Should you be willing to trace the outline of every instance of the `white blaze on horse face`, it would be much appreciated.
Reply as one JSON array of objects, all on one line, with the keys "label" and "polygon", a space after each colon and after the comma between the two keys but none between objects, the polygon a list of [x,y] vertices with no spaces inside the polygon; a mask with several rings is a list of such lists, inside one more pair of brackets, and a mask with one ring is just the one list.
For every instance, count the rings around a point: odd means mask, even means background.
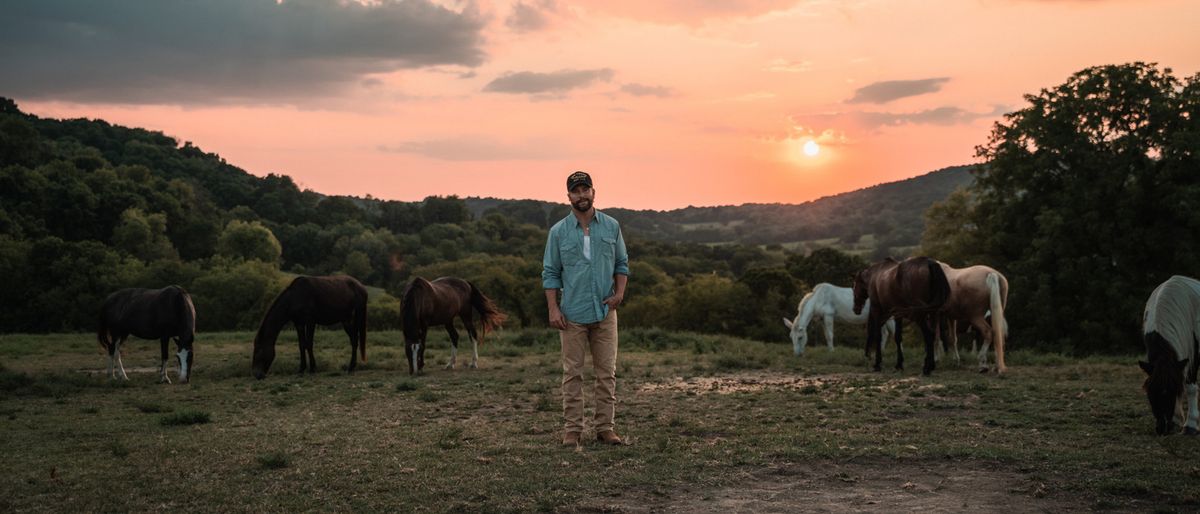
[{"label": "white blaze on horse face", "polygon": [[[186,349],[181,349],[178,353],[179,362],[180,366],[179,377],[181,381],[186,382],[188,381],[188,375],[189,371],[188,366],[188,359],[190,352]],[[165,376],[165,365],[164,367],[164,378]]]}]

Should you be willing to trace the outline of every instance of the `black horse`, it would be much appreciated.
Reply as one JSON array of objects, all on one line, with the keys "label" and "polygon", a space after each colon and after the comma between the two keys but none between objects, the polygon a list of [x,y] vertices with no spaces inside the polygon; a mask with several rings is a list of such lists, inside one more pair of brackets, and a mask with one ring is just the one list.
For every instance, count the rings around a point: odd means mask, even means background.
[{"label": "black horse", "polygon": [[107,297],[100,310],[97,337],[100,345],[110,356],[108,371],[110,378],[116,379],[114,365],[124,379],[128,380],[120,355],[120,345],[131,335],[145,339],[159,339],[161,344],[160,382],[170,383],[166,369],[168,358],[168,340],[174,338],[178,349],[179,377],[183,383],[189,382],[189,372],[193,364],[193,347],[195,332],[196,311],[190,295],[179,286],[169,286],[162,289],[129,288],[117,291]]},{"label": "black horse", "polygon": [[367,362],[366,351],[367,292],[365,287],[351,276],[325,276],[321,277],[301,276],[293,280],[290,285],[276,297],[263,319],[255,337],[252,364],[253,375],[259,380],[265,377],[275,357],[275,346],[278,335],[286,323],[293,322],[298,335],[300,354],[299,373],[316,371],[313,343],[315,326],[341,323],[350,340],[351,356],[348,371],[354,371],[357,365],[356,351],[361,351],[362,362]]},{"label": "black horse", "polygon": [[427,331],[430,326],[444,326],[450,336],[452,347],[450,361],[445,368],[454,369],[457,351],[458,333],[453,324],[455,316],[461,319],[473,344],[473,356],[469,367],[477,368],[478,346],[482,340],[477,335],[473,322],[473,311],[478,311],[482,317],[482,330],[484,335],[501,325],[507,316],[500,311],[491,299],[482,294],[475,285],[463,279],[452,277],[441,277],[432,282],[417,276],[408,285],[403,295],[402,313],[406,355],[410,368],[410,375],[422,371],[424,364],[424,351]]}]

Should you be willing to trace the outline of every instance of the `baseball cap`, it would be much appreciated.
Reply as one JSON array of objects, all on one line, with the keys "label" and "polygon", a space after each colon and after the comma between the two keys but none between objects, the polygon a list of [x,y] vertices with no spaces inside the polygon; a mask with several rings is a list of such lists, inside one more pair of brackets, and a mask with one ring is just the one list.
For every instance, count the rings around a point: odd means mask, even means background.
[{"label": "baseball cap", "polygon": [[591,178],[588,173],[581,171],[574,171],[567,179],[567,190],[570,191],[580,184],[588,186],[589,188],[593,187]]}]

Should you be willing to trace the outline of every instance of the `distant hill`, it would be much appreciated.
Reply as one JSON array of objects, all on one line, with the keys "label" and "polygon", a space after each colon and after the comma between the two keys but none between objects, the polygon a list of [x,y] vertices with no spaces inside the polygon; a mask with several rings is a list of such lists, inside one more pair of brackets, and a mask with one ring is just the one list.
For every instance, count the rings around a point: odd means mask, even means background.
[{"label": "distant hill", "polygon": [[[664,211],[611,208],[606,210],[621,221],[629,237],[671,242],[689,242],[711,244],[727,244],[780,245],[790,249],[812,250],[824,246],[867,256],[889,253],[901,254],[918,244],[924,227],[923,213],[932,204],[942,200],[955,190],[972,183],[971,166],[957,166],[942,169],[901,181],[891,182],[798,204],[746,204],[737,206],[695,207]],[[567,208],[564,203],[470,197],[465,202],[475,218],[491,212],[499,212],[542,226],[564,216]]]}]

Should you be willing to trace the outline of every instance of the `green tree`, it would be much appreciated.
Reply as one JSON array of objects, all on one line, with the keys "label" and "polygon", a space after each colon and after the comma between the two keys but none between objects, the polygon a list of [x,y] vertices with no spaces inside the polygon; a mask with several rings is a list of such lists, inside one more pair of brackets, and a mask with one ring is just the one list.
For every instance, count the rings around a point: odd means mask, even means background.
[{"label": "green tree", "polygon": [[928,245],[962,248],[978,247],[979,260],[1005,272],[1010,280],[1009,321],[1022,344],[1067,351],[1126,351],[1139,348],[1138,330],[1143,306],[1152,288],[1173,274],[1195,275],[1200,268],[1200,122],[1200,74],[1182,81],[1151,63],[1091,67],[1072,75],[1065,83],[1025,97],[1027,105],[995,124],[988,142],[976,150],[985,163],[976,169],[977,180],[969,193],[978,201],[968,218],[975,229],[955,232],[942,229],[964,221],[944,218],[961,214],[961,209],[947,208],[930,213],[940,234],[927,234]]},{"label": "green tree", "polygon": [[823,282],[829,283],[842,287],[850,287],[850,276],[858,271],[867,267],[869,263],[860,257],[842,252],[832,248],[820,248],[806,256],[799,254],[794,254],[788,257],[786,267],[789,273],[794,277],[810,287]]},{"label": "green tree", "polygon": [[470,220],[470,212],[465,202],[456,196],[452,195],[445,197],[432,196],[424,198],[421,208],[421,216],[425,224],[442,223],[453,224],[462,223]]},{"label": "green tree", "polygon": [[159,260],[178,260],[178,255],[167,236],[167,216],[160,213],[153,213],[147,214],[136,208],[130,208],[122,213],[121,222],[114,228],[112,242],[115,247],[146,262],[151,262]]},{"label": "green tree", "polygon": [[232,220],[224,229],[217,241],[217,251],[219,255],[232,259],[257,260],[278,266],[281,254],[281,247],[279,242],[271,231],[260,222],[256,221],[249,222],[238,220]]}]

